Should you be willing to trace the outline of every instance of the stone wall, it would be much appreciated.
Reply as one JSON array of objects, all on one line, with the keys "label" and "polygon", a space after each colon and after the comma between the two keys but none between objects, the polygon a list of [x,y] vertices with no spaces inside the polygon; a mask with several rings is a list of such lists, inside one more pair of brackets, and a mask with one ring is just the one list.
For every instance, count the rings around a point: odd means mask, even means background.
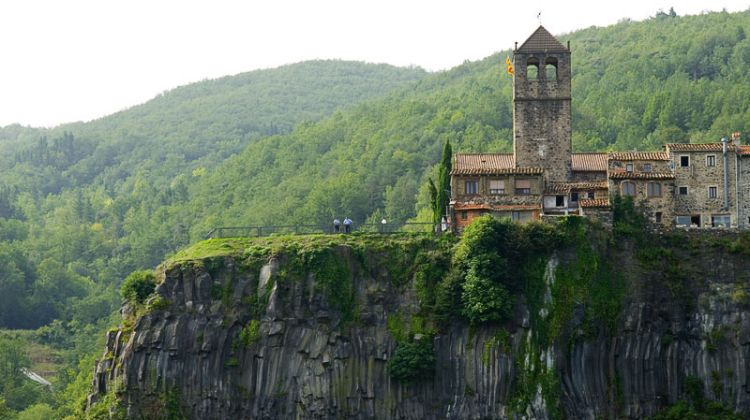
[{"label": "stone wall", "polygon": [[[729,209],[724,209],[723,162],[723,156],[721,152],[692,152],[674,152],[673,156],[675,164],[674,172],[675,176],[674,214],[687,216],[694,215],[700,215],[701,221],[701,227],[711,227],[711,216],[732,214],[732,225],[736,227],[736,215],[736,160],[730,151],[728,162],[729,173],[728,182],[729,196]],[[684,168],[680,165],[680,156],[689,156],[690,165]],[[715,157],[715,166],[707,166],[706,159],[710,155]],[[716,187],[717,193],[716,198],[709,198],[709,187]],[[685,195],[679,193],[679,187],[687,187],[689,192]]]},{"label": "stone wall", "polygon": [[607,180],[607,173],[604,171],[572,171],[571,182],[598,182]]},{"label": "stone wall", "polygon": [[747,229],[750,228],[750,155],[742,155],[738,157],[739,172],[738,195],[738,227]]},{"label": "stone wall", "polygon": [[[609,179],[609,189],[610,193],[623,195],[622,183],[627,181],[635,184],[636,189],[636,193],[634,197],[634,204],[643,209],[647,218],[653,223],[657,223],[656,216],[657,211],[661,213],[661,225],[666,226],[674,226],[674,205],[675,189],[673,180],[652,180],[630,179]],[[659,183],[661,186],[661,196],[648,196],[648,185],[650,182]]]},{"label": "stone wall", "polygon": [[[499,176],[479,175],[475,176],[459,175],[455,175],[451,177],[451,194],[453,199],[463,203],[480,204],[495,204],[518,205],[540,204],[543,190],[543,181],[541,175],[515,175]],[[515,184],[516,180],[527,180],[531,181],[531,190],[530,194],[519,195],[515,193]],[[490,194],[490,180],[503,180],[505,183],[505,194]],[[470,195],[465,193],[465,182],[470,180],[477,181],[478,185],[477,194]]]}]

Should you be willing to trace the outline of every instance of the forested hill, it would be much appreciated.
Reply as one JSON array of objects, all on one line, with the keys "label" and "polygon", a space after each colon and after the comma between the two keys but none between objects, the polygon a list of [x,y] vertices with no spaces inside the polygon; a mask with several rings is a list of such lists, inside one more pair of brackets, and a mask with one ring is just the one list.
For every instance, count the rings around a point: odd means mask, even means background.
[{"label": "forested hill", "polygon": [[[15,126],[0,128],[0,327],[33,328],[56,321],[38,333],[44,344],[74,350],[67,358],[71,364],[93,347],[86,347],[119,302],[116,291],[122,279],[135,269],[153,267],[167,254],[201,238],[213,226],[291,223],[329,223],[333,216],[350,216],[356,223],[383,218],[396,222],[419,216],[417,209],[426,209],[424,183],[433,172],[445,140],[450,140],[457,151],[510,151],[512,134],[511,81],[500,64],[510,52],[506,50],[477,62],[468,62],[444,73],[426,74],[420,70],[342,62],[312,62],[201,83],[170,91],[148,103],[96,121],[41,131]],[[710,141],[735,130],[750,133],[750,45],[750,12],[683,17],[660,15],[642,22],[625,21],[607,28],[591,28],[558,37],[564,42],[570,39],[573,56],[573,140],[575,150],[658,149],[664,141]],[[79,396],[86,392],[90,379],[85,377],[67,394]],[[72,377],[59,377],[56,389],[64,389]],[[522,42],[535,28],[517,35]],[[13,410],[23,409],[25,403],[13,402]]]},{"label": "forested hill", "polygon": [[[58,192],[61,188],[84,185],[95,181],[112,185],[137,172],[148,174],[151,179],[163,180],[176,176],[185,169],[214,165],[233,153],[238,152],[253,139],[271,135],[289,133],[300,121],[316,121],[337,109],[379,96],[391,90],[408,85],[425,76],[426,72],[418,68],[401,68],[388,65],[333,60],[303,62],[272,69],[254,71],[212,80],[207,80],[170,90],[143,104],[91,122],[67,124],[50,130],[26,128],[16,125],[0,128],[0,163],[2,170],[19,165],[39,167],[46,178],[54,175],[58,182],[24,186],[31,189],[42,187],[44,193]],[[2,182],[12,185],[15,180],[3,175]]]}]

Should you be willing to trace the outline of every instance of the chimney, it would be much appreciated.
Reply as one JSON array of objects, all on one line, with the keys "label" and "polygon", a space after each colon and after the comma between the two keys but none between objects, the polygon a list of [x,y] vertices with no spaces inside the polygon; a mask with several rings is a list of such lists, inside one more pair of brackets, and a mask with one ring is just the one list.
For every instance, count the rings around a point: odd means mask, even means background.
[{"label": "chimney", "polygon": [[731,133],[731,144],[735,146],[735,147],[740,146],[741,142],[741,133],[737,131]]}]

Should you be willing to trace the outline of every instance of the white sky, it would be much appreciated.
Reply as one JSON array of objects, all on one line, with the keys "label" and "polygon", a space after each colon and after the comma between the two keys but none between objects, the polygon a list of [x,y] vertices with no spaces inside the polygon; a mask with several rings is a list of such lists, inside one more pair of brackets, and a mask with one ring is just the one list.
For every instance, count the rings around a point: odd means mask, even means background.
[{"label": "white sky", "polygon": [[673,5],[678,15],[695,14],[708,10],[746,11],[750,0],[631,0],[627,1],[473,0],[454,1],[432,0],[220,0],[202,1],[180,0],[0,0],[0,126],[15,123],[37,126],[51,126],[66,122],[94,119],[143,102],[165,90],[199,80],[312,59],[331,58],[420,66],[430,70],[448,69],[467,60],[477,60],[522,41],[538,26],[537,13],[542,12],[542,24],[555,35],[586,27],[610,25],[625,17],[639,21]]}]

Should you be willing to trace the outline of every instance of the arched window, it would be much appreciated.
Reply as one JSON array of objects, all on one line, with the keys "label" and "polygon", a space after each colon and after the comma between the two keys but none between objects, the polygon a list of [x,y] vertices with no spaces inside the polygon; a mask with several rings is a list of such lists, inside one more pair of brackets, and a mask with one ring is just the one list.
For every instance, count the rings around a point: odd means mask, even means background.
[{"label": "arched window", "polygon": [[627,196],[635,196],[636,194],[636,188],[635,183],[628,181],[626,181],[621,184],[622,191],[622,195]]},{"label": "arched window", "polygon": [[532,57],[527,60],[527,69],[526,73],[527,75],[527,79],[531,80],[534,79],[538,79],[539,75],[539,61],[536,57]]},{"label": "arched window", "polygon": [[558,62],[557,58],[552,57],[548,57],[545,61],[545,78],[548,80],[557,80],[557,68]]}]

